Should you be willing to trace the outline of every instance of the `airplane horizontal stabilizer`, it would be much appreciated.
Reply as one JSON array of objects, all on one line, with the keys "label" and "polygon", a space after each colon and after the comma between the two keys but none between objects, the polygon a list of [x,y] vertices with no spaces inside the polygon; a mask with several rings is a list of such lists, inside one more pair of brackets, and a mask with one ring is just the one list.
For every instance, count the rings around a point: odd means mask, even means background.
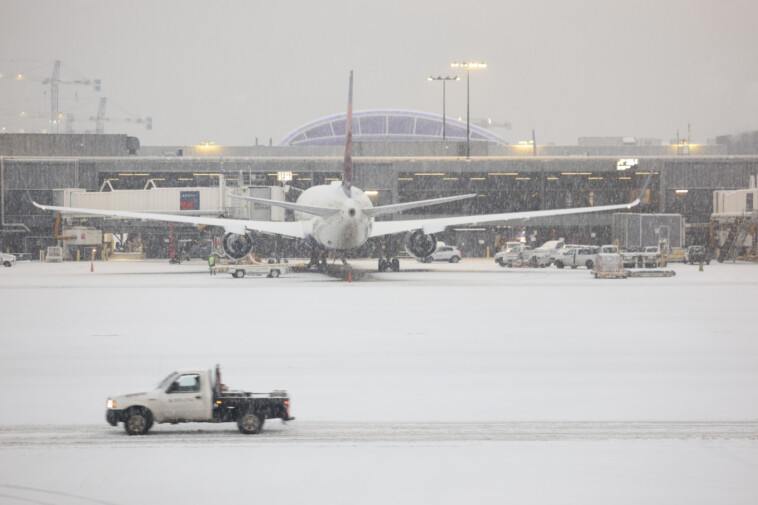
[{"label": "airplane horizontal stabilizer", "polygon": [[279,201],[247,196],[237,195],[229,195],[230,197],[238,199],[251,201],[262,204],[271,206],[275,206],[318,216],[327,217],[339,212],[339,209],[307,205],[289,202]]},{"label": "airplane horizontal stabilizer", "polygon": [[476,196],[476,194],[467,194],[448,197],[403,203],[399,204],[388,205],[364,209],[364,213],[370,217],[374,217],[389,214],[401,212],[405,210],[441,204],[459,200],[472,198]]}]

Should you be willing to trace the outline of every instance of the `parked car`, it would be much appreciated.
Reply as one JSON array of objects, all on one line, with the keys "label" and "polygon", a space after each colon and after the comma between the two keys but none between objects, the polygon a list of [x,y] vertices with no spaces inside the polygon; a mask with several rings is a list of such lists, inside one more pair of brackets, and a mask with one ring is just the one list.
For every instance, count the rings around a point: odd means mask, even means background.
[{"label": "parked car", "polygon": [[688,247],[685,253],[684,262],[690,264],[703,262],[709,265],[711,260],[711,255],[709,249],[703,246],[698,245],[694,245]]},{"label": "parked car", "polygon": [[15,255],[3,253],[0,253],[0,258],[2,261],[2,265],[6,267],[10,267],[16,264],[17,259]]},{"label": "parked car", "polygon": [[453,263],[459,262],[462,258],[462,253],[460,249],[456,247],[443,244],[438,244],[436,250],[429,256],[425,258],[419,258],[418,260],[426,263],[430,263],[433,261],[447,261]]}]

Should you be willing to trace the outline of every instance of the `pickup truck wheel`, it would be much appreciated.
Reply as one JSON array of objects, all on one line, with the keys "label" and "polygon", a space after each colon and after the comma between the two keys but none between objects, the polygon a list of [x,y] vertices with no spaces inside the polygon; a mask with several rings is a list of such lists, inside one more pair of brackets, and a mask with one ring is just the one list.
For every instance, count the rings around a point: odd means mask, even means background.
[{"label": "pickup truck wheel", "polygon": [[6,261],[3,263],[4,267],[11,267],[11,265],[10,261]]},{"label": "pickup truck wheel", "polygon": [[564,267],[564,263],[561,261],[557,261],[556,260],[555,265],[558,269],[563,269]]},{"label": "pickup truck wheel", "polygon": [[591,270],[592,269],[594,268],[594,262],[591,260],[587,260],[586,263],[586,267]]},{"label": "pickup truck wheel", "polygon": [[255,434],[259,433],[263,425],[264,421],[256,414],[247,412],[241,416],[238,420],[238,427],[240,432],[244,434]]},{"label": "pickup truck wheel", "polygon": [[153,421],[149,412],[143,409],[134,409],[129,411],[124,422],[124,427],[128,435],[142,435],[146,434],[152,425]]}]

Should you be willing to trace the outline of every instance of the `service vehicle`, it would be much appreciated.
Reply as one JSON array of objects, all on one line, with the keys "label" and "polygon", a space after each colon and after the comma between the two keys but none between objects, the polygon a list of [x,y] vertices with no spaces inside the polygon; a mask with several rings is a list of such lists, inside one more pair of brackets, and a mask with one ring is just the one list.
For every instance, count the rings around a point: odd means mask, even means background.
[{"label": "service vehicle", "polygon": [[657,267],[661,256],[659,248],[656,246],[648,246],[640,251],[628,251],[621,254],[624,267],[653,268]]},{"label": "service vehicle", "polygon": [[546,262],[548,266],[554,262],[557,256],[560,252],[566,245],[563,240],[550,240],[552,241],[547,241],[538,247],[534,249],[534,254],[540,257],[543,256],[547,256]]},{"label": "service vehicle", "polygon": [[16,264],[17,258],[15,255],[11,254],[4,253],[0,253],[0,259],[4,267],[10,267]]},{"label": "service vehicle", "polygon": [[219,264],[221,260],[217,257],[215,266],[208,267],[212,274],[221,273],[229,273],[235,278],[242,278],[247,275],[260,277],[277,278],[290,272],[290,265],[285,263],[277,263],[272,259],[267,262],[253,260],[247,264],[242,262]]},{"label": "service vehicle", "polygon": [[277,418],[287,422],[295,419],[290,414],[290,400],[286,391],[275,391],[268,393],[255,393],[228,390],[221,382],[220,367],[216,366],[215,370],[189,370],[171,373],[152,390],[145,392],[109,397],[107,401],[106,421],[113,426],[123,421],[126,432],[130,435],[145,435],[155,423],[209,422],[213,423],[236,422],[241,433],[246,434],[258,434],[267,419]]},{"label": "service vehicle", "polygon": [[574,269],[580,266],[583,266],[591,270],[594,268],[596,257],[599,251],[599,246],[578,246],[580,247],[564,248],[556,258],[555,262],[555,266],[560,269],[568,266]]},{"label": "service vehicle", "polygon": [[497,253],[496,253],[494,258],[496,263],[501,266],[506,266],[504,262],[504,258],[511,248],[520,247],[524,244],[519,241],[513,241],[511,242],[506,242],[505,246]]},{"label": "service vehicle", "polygon": [[453,263],[459,262],[462,258],[462,251],[458,248],[454,246],[450,246],[440,243],[437,246],[434,252],[429,256],[417,260],[426,263],[430,263],[433,261],[447,261]]},{"label": "service vehicle", "polygon": [[710,251],[706,247],[698,245],[694,245],[688,247],[686,251],[685,250],[684,262],[690,264],[704,262],[702,263],[710,264],[711,258]]},{"label": "service vehicle", "polygon": [[538,251],[522,243],[519,243],[509,248],[495,260],[502,267],[524,266],[537,267],[545,267],[549,265],[550,261],[549,254],[547,250]]}]

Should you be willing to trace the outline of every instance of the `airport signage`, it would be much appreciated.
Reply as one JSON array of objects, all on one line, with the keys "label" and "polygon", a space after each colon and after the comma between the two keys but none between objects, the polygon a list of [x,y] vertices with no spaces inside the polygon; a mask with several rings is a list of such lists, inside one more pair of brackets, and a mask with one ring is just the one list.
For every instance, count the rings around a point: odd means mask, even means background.
[{"label": "airport signage", "polygon": [[292,180],[292,172],[285,172],[281,171],[277,173],[277,180],[281,182],[287,182]]},{"label": "airport signage", "polygon": [[631,168],[636,168],[638,164],[638,159],[619,159],[617,162],[617,170],[622,171],[627,170]]}]

